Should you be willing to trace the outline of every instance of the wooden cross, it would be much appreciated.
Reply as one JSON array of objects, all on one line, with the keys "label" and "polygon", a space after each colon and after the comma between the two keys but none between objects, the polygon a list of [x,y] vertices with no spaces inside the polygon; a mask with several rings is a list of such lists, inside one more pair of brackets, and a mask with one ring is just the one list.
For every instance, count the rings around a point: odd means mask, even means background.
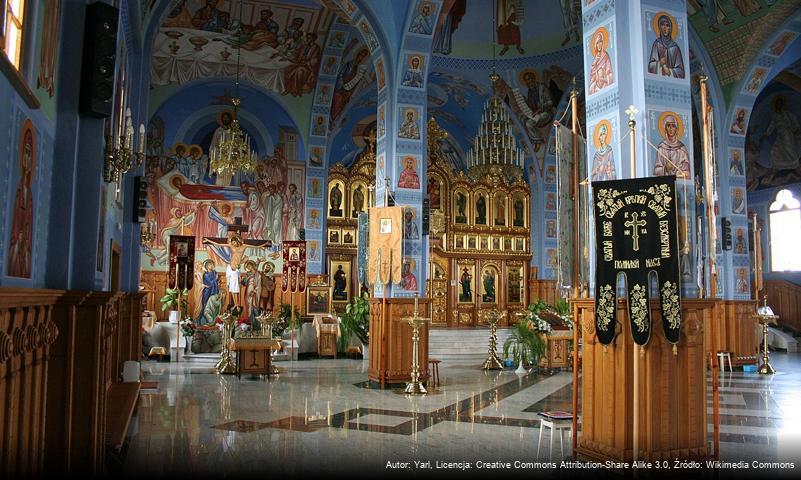
[{"label": "wooden cross", "polygon": [[267,248],[272,246],[271,240],[251,239],[243,239],[240,234],[248,232],[248,225],[242,224],[242,217],[236,217],[233,224],[228,225],[227,237],[223,238],[219,237],[204,237],[203,242],[205,244],[217,245],[230,248],[232,251],[230,266],[235,270],[239,268],[244,258],[244,251],[248,248]]},{"label": "wooden cross", "polygon": [[[639,227],[643,227],[647,225],[647,221],[643,220],[638,221],[639,214],[635,211],[632,215],[632,220],[624,222],[624,227],[632,227],[632,230],[626,230],[624,234],[632,236],[633,242],[633,250],[638,252],[639,248],[639,239],[640,233],[638,230]],[[644,228],[641,233],[645,234],[646,232]]]}]

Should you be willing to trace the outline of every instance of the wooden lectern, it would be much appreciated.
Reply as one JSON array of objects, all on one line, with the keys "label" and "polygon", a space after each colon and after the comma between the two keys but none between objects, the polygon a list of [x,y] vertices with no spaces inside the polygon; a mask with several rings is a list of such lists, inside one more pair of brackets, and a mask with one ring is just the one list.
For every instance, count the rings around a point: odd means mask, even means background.
[{"label": "wooden lectern", "polygon": [[[412,316],[414,311],[414,298],[371,298],[370,313],[370,324],[369,361],[368,376],[369,380],[380,383],[382,387],[388,384],[403,384],[410,380],[412,367],[412,327],[401,318]],[[419,350],[420,380],[425,381],[429,380],[428,359],[428,337],[429,329],[428,325],[423,325],[420,330]],[[426,312],[425,305],[429,303],[429,299],[419,299],[420,310]],[[382,317],[382,305],[386,309]]]}]

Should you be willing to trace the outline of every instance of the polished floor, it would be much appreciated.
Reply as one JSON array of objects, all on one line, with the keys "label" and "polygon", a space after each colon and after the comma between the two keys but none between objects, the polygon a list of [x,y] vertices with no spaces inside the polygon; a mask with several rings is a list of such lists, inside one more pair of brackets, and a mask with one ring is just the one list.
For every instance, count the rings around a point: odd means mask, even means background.
[{"label": "polished floor", "polygon": [[[215,375],[212,361],[175,364],[143,362],[144,379],[157,382],[157,388],[143,391],[121,462],[124,475],[144,478],[166,475],[244,475],[251,476],[335,473],[339,476],[383,475],[389,473],[411,476],[499,473],[503,470],[481,470],[482,463],[511,462],[503,476],[541,474],[543,462],[558,462],[571,456],[569,435],[565,435],[562,450],[558,434],[551,445],[551,432],[546,428],[539,446],[540,422],[537,412],[571,408],[572,373],[515,375],[512,371],[486,372],[473,365],[440,365],[442,384],[434,393],[423,397],[409,397],[392,391],[366,388],[366,361],[325,359],[278,363],[283,373],[269,380]],[[779,373],[769,377],[735,371],[720,374],[721,461],[794,462],[795,469],[772,472],[796,476],[801,468],[801,354],[773,354],[773,363]],[[708,408],[711,433],[711,393]]]}]

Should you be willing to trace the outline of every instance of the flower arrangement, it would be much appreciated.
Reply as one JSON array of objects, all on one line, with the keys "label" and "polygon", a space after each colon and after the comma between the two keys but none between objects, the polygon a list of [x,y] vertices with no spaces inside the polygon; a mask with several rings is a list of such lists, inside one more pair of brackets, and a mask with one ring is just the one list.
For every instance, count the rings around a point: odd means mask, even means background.
[{"label": "flower arrangement", "polygon": [[191,318],[186,318],[185,320],[180,322],[180,327],[182,331],[182,336],[189,338],[193,338],[198,328],[195,324]]}]

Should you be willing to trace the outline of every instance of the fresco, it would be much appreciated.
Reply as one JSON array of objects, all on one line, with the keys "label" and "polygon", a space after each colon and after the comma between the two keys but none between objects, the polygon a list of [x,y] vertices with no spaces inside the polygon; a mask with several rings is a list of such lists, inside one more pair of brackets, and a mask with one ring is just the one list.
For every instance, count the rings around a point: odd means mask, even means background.
[{"label": "fresco", "polygon": [[361,38],[356,32],[352,32],[342,54],[339,68],[337,72],[331,105],[330,124],[334,126],[341,122],[340,118],[345,112],[352,99],[357,98],[365,91],[375,91],[376,73],[370,62],[370,50],[362,43]]},{"label": "fresco", "polygon": [[19,163],[20,177],[15,190],[15,194],[13,202],[12,217],[8,247],[8,257],[7,274],[12,277],[31,278],[32,274],[33,246],[34,202],[33,187],[35,180],[37,152],[36,135],[32,121],[26,118],[21,130],[16,158]]},{"label": "fresco", "polygon": [[[801,181],[801,118],[801,93],[779,81],[772,81],[759,96],[753,108],[748,124],[748,129],[745,141],[745,156],[747,180],[747,187],[749,191],[779,186]],[[785,78],[798,80],[799,76],[785,73]]]},{"label": "fresco", "polygon": [[[145,166],[145,175],[149,183],[148,200],[152,207],[147,220],[155,236],[152,246],[144,250],[142,265],[143,270],[163,270],[167,262],[167,247],[170,234],[195,235],[198,270],[222,271],[231,260],[231,250],[223,246],[202,244],[203,237],[224,237],[230,225],[239,220],[249,228],[242,238],[254,240],[268,239],[275,245],[269,249],[248,248],[246,255],[255,262],[249,270],[263,272],[267,264],[272,271],[281,271],[278,244],[284,240],[298,240],[303,234],[306,181],[305,170],[305,148],[287,112],[270,97],[251,89],[242,92],[243,107],[239,114],[243,129],[253,138],[251,143],[260,159],[254,171],[222,176],[210,170],[209,151],[219,140],[220,134],[230,122],[231,112],[219,96],[214,95],[224,84],[187,87],[156,111],[149,124],[148,137],[151,141]],[[274,112],[269,118],[253,114],[261,111]]]},{"label": "fresco", "polygon": [[465,0],[456,0],[448,10],[441,16],[433,37],[433,53],[463,58],[491,58],[494,40],[498,57],[517,57],[535,55],[575,46],[580,42],[581,30],[581,0],[545,0],[534,3],[521,0],[498,0],[494,2],[469,2]]},{"label": "fresco", "polygon": [[243,4],[241,19],[236,3],[217,0],[176,0],[172,4],[154,40],[151,68],[151,85],[158,86],[187,83],[197,79],[223,76],[228,77],[236,75],[237,48],[241,48],[241,77],[246,81],[283,95],[302,96],[314,91],[322,55],[322,42],[334,17],[332,12],[311,2],[299,2],[292,4],[257,1]]}]

